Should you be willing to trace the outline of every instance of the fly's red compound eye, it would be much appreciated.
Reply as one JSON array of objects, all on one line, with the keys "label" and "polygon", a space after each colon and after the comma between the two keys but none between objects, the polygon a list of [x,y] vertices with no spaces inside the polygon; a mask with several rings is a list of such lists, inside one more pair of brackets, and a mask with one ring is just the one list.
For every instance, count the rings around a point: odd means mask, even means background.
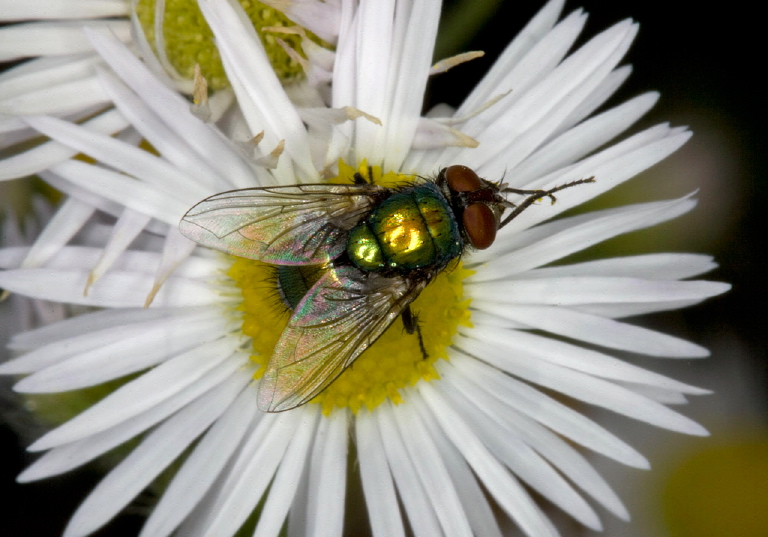
[{"label": "fly's red compound eye", "polygon": [[463,225],[473,247],[480,250],[488,248],[494,241],[497,233],[498,225],[496,218],[493,212],[486,204],[480,203],[472,203],[463,211]]},{"label": "fly's red compound eye", "polygon": [[448,185],[454,192],[469,192],[479,190],[485,186],[479,177],[471,168],[461,165],[453,165],[448,167],[444,171],[444,175]]},{"label": "fly's red compound eye", "polygon": [[[464,229],[473,247],[479,249],[486,249],[494,242],[498,227],[498,222],[495,214],[487,204],[478,202],[471,203],[463,210],[462,217]],[[447,184],[453,192],[475,192],[488,187],[471,168],[461,165],[453,165],[444,169],[443,173]]]}]

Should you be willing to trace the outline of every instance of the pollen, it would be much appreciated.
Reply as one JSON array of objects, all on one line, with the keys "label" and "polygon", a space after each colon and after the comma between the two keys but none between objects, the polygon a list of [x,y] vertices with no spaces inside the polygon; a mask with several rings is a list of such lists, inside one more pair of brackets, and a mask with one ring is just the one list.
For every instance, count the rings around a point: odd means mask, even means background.
[{"label": "pollen", "polygon": [[[214,43],[213,35],[200,10],[196,0],[166,0],[162,24],[166,57],[175,70],[185,79],[193,80],[195,65],[199,64],[203,75],[212,90],[222,89],[230,86],[225,74],[219,53]],[[256,0],[239,0],[242,6],[260,38],[272,65],[279,78],[284,82],[289,82],[303,76],[303,70],[298,61],[290,56],[278,42],[278,37],[289,47],[303,56],[300,35],[285,33],[276,34],[264,28],[287,27],[296,26],[280,12]],[[138,0],[136,4],[136,13],[146,38],[157,53],[157,42],[155,35],[156,0]],[[319,43],[323,43],[311,34],[309,36]]]},{"label": "pollen", "polygon": [[[449,359],[448,349],[460,326],[470,326],[470,301],[464,297],[463,282],[473,272],[465,269],[458,260],[437,276],[410,306],[416,316],[424,347],[422,351],[417,333],[408,334],[400,317],[331,384],[308,404],[321,404],[324,413],[329,414],[336,408],[349,408],[355,413],[362,408],[373,409],[388,399],[397,404],[403,401],[399,390],[419,383],[439,379],[435,364],[439,359]],[[237,309],[242,313],[242,332],[252,339],[252,360],[260,366],[255,376],[261,376],[292,313],[282,302],[278,288],[277,271],[274,266],[258,261],[232,257],[232,264],[227,274],[240,290],[243,298]],[[357,173],[379,185],[392,186],[412,181],[414,177],[391,173],[383,173],[379,167],[369,167],[364,163],[357,170],[341,162],[339,167],[340,173],[332,182],[351,182]]]},{"label": "pollen", "polygon": [[235,282],[242,294],[242,301],[236,309],[242,313],[242,332],[251,338],[252,350],[251,360],[260,366],[255,374],[256,379],[262,376],[274,348],[290,318],[291,311],[280,302],[277,286],[277,272],[274,266],[259,261],[242,258],[232,257],[233,262],[227,274]]}]

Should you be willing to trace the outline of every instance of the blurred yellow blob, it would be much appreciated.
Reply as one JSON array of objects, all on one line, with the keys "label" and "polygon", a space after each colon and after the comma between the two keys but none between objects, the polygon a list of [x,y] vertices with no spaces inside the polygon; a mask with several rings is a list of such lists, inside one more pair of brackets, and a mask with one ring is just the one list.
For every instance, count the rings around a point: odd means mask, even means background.
[{"label": "blurred yellow blob", "polygon": [[768,432],[762,436],[739,442],[711,446],[690,456],[671,473],[663,493],[664,518],[671,537],[768,537]]}]

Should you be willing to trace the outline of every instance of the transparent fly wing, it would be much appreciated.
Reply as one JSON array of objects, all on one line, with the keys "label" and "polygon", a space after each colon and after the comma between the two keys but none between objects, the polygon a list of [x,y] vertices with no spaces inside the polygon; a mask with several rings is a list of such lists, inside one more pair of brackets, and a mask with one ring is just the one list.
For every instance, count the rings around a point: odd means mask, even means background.
[{"label": "transparent fly wing", "polygon": [[373,273],[364,273],[353,267],[346,266],[331,269],[316,283],[299,304],[275,348],[259,387],[258,402],[262,410],[272,412],[288,410],[308,402],[331,383],[392,324],[408,304],[414,300],[425,286],[427,281],[409,282],[402,278],[386,278]]},{"label": "transparent fly wing", "polygon": [[374,185],[315,184],[238,190],[217,194],[195,205],[182,219],[179,228],[183,235],[198,243],[234,255],[275,264],[290,265],[321,264],[337,257],[344,250],[346,234],[370,209],[385,188]]}]

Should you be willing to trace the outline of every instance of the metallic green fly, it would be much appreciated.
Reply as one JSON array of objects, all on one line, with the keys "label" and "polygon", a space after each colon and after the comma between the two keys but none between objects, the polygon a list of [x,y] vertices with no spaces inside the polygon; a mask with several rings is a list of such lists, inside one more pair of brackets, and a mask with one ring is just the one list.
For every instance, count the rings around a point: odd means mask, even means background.
[{"label": "metallic green fly", "polygon": [[[538,199],[548,197],[555,201],[554,193],[579,184],[593,182],[593,178],[577,180],[548,190],[517,190],[481,178],[467,166],[455,165],[442,169],[437,177],[393,188],[372,184],[356,173],[355,184],[314,184],[235,190],[214,195],[191,208],[180,223],[180,231],[193,241],[229,254],[277,265],[288,283],[302,267],[320,266],[310,287],[301,288],[290,304],[294,312],[274,349],[258,389],[258,401],[260,409],[270,412],[286,411],[308,402],[329,385],[401,315],[408,333],[418,332],[418,324],[409,306],[431,280],[469,249],[486,249],[493,243],[498,231]],[[509,193],[528,196],[516,206],[505,198]],[[507,208],[512,212],[501,219]]]}]

